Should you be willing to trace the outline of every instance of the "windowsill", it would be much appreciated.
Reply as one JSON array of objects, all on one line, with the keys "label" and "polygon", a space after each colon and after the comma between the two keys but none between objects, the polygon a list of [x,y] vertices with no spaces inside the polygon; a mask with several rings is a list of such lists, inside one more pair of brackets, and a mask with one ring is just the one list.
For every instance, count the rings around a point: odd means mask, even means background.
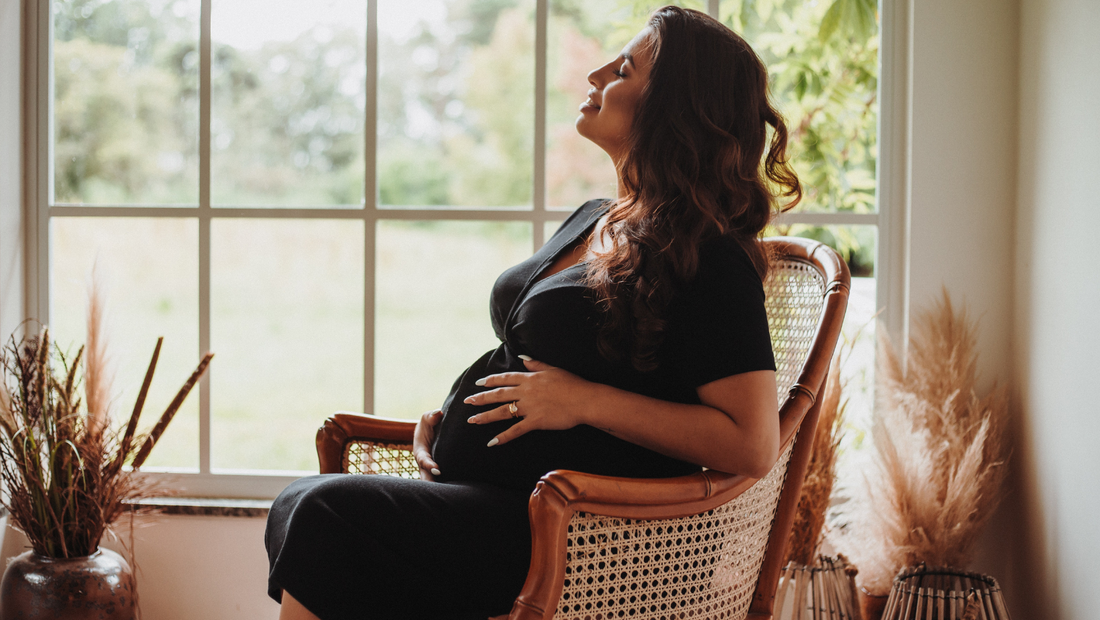
[{"label": "windowsill", "polygon": [[156,514],[167,515],[230,517],[244,517],[253,518],[266,517],[272,504],[272,500],[237,499],[183,497],[157,497],[137,501],[135,504],[143,508],[152,509]]}]

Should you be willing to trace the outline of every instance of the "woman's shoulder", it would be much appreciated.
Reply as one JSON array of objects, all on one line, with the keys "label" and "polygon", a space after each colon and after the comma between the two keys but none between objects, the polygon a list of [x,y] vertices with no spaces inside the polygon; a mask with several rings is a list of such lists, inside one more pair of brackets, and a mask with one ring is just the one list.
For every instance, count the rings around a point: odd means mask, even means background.
[{"label": "woman's shoulder", "polygon": [[606,211],[611,201],[607,199],[594,199],[586,202],[579,207],[566,218],[547,241],[565,235],[572,237],[588,227]]},{"label": "woman's shoulder", "polygon": [[697,273],[691,288],[699,287],[710,288],[714,287],[725,288],[731,286],[739,287],[748,286],[762,289],[762,280],[752,260],[741,241],[730,235],[722,235],[710,239],[701,244],[699,249]]},{"label": "woman's shoulder", "polygon": [[677,297],[668,316],[667,357],[683,379],[696,387],[727,376],[755,370],[774,370],[763,284],[746,249],[736,238],[722,236],[700,243],[698,268],[694,279]]}]

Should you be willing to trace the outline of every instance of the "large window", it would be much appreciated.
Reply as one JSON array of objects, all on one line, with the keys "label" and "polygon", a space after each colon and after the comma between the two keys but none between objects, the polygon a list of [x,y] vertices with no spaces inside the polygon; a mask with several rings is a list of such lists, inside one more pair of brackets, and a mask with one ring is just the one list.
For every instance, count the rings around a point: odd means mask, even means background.
[{"label": "large window", "polygon": [[[38,109],[45,152],[29,154],[39,178],[39,313],[61,343],[83,340],[86,287],[94,266],[107,295],[119,410],[131,403],[157,335],[167,336],[149,406],[164,406],[204,350],[217,353],[207,377],[170,427],[148,464],[175,473],[185,493],[270,497],[292,476],[316,468],[311,436],[324,417],[341,408],[410,419],[441,404],[455,376],[496,342],[488,321],[488,291],[497,274],[536,250],[573,208],[590,198],[614,194],[614,172],[606,156],[572,130],[578,104],[585,98],[587,72],[617,54],[659,3],[634,0],[56,0],[40,4]],[[711,13],[744,34],[770,65],[777,97],[792,129],[796,165],[809,191],[802,206],[778,219],[775,232],[819,238],[842,251],[856,275],[848,323],[866,324],[876,303],[877,23],[867,0],[712,0],[681,3]],[[871,347],[861,344],[848,367],[859,393],[868,393]]]}]

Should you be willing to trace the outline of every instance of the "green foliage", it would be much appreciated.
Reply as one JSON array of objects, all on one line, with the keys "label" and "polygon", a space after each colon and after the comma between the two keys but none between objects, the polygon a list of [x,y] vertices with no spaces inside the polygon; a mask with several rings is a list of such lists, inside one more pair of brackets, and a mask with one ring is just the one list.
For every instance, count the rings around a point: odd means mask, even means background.
[{"label": "green foliage", "polygon": [[256,50],[241,50],[218,44],[213,62],[212,177],[212,201],[221,204],[358,204],[362,201],[363,129],[363,102],[360,94],[363,75],[364,52],[360,35],[350,28],[324,28],[316,27],[289,41],[268,42]]},{"label": "green foliage", "polygon": [[818,226],[803,224],[793,224],[778,229],[772,226],[765,230],[765,235],[787,235],[814,239],[835,249],[847,263],[853,277],[866,277],[874,274],[875,231],[873,227],[865,226]]},{"label": "green foliage", "polygon": [[55,40],[65,42],[80,39],[94,41],[107,45],[134,50],[137,63],[148,64],[155,62],[155,51],[165,44],[188,36],[197,37],[197,26],[188,12],[194,4],[185,0],[59,0],[52,3],[54,18],[53,32]]},{"label": "green foliage", "polygon": [[155,66],[128,62],[126,49],[82,39],[56,43],[54,50],[55,97],[54,118],[56,175],[55,180],[57,200],[63,202],[123,202],[137,199],[152,202],[171,202],[197,198],[196,174],[185,174],[184,153],[194,149],[194,138],[186,134],[186,129],[195,125],[177,108],[177,101],[186,96],[178,91],[179,81],[176,76]]},{"label": "green foliage", "polygon": [[[789,152],[806,194],[798,211],[867,213],[875,211],[877,147],[877,89],[879,38],[875,0],[834,0],[828,4],[798,0],[735,0],[722,3],[727,25],[743,34],[769,67],[771,92],[787,121],[791,137]],[[870,275],[874,260],[873,232],[867,230],[797,225],[781,227],[777,232],[816,238],[833,246],[845,257],[856,275]]]},{"label": "green foliage", "polygon": [[467,44],[474,47],[488,45],[493,38],[498,18],[503,11],[516,8],[519,4],[518,0],[467,0],[456,4],[450,11],[460,23],[459,31],[466,31],[460,38]]},{"label": "green foliage", "polygon": [[834,0],[822,18],[819,33],[821,40],[826,42],[832,39],[834,35],[839,34],[857,40],[864,40],[874,35],[877,29],[877,6],[875,0]]},{"label": "green foliage", "polygon": [[534,28],[531,7],[512,0],[475,0],[450,3],[440,22],[421,23],[410,37],[402,41],[384,32],[380,34],[379,131],[379,198],[383,205],[431,205],[504,206],[530,204],[533,169]]},{"label": "green foliage", "polygon": [[444,205],[448,203],[447,175],[442,161],[432,153],[425,153],[415,145],[407,145],[395,144],[380,154],[378,179],[380,203],[386,205]]},{"label": "green foliage", "polygon": [[533,88],[534,44],[530,16],[517,9],[508,9],[500,14],[488,45],[471,49],[469,56],[470,69],[463,102],[470,115],[470,130],[446,140],[446,151],[454,155],[447,160],[452,173],[451,195],[457,205],[513,205],[530,204],[533,172]]},{"label": "green foliage", "polygon": [[170,203],[197,202],[197,52],[184,41],[197,39],[197,30],[185,14],[187,2],[126,0],[67,0],[54,2],[54,129],[55,195],[58,202],[95,203],[129,202]]}]

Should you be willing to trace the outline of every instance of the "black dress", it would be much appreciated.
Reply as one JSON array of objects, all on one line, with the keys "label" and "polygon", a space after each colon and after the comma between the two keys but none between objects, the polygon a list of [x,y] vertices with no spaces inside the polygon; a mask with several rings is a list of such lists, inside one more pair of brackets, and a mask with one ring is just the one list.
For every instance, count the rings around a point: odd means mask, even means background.
[{"label": "black dress", "polygon": [[266,539],[270,562],[269,594],[279,601],[283,588],[322,619],[478,618],[507,613],[525,578],[531,552],[526,502],[538,478],[552,469],[568,469],[625,477],[671,477],[699,470],[698,466],[665,456],[584,425],[564,431],[533,431],[503,445],[488,448],[485,444],[515,421],[470,425],[467,417],[498,405],[472,407],[462,400],[482,389],[473,382],[492,373],[526,370],[518,356],[524,354],[592,381],[673,402],[699,403],[696,387],[737,373],[775,368],[764,305],[763,286],[747,254],[734,239],[720,237],[701,245],[698,276],[678,293],[666,312],[666,335],[657,356],[658,368],[648,374],[603,358],[595,347],[600,315],[590,290],[583,285],[584,265],[576,265],[543,279],[538,277],[561,252],[589,233],[606,206],[594,199],[573,213],[544,247],[527,260],[504,272],[493,287],[490,305],[492,324],[501,344],[478,360],[458,378],[445,402],[433,454],[443,473],[434,483],[377,476],[324,475],[304,478],[290,485],[276,500],[269,517]]}]

